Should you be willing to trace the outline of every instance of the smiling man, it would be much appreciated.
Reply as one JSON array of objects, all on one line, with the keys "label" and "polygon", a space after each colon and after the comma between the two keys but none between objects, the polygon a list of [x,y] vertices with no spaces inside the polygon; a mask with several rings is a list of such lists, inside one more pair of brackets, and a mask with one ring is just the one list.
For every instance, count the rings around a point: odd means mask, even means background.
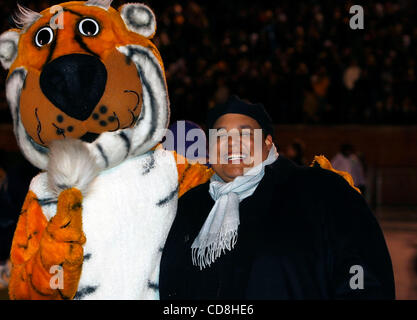
[{"label": "smiling man", "polygon": [[320,168],[300,167],[278,154],[272,139],[272,124],[262,105],[247,103],[233,96],[224,104],[217,106],[209,112],[207,125],[210,130],[210,163],[215,173],[210,182],[201,185],[188,193],[179,200],[177,215],[170,232],[162,256],[160,274],[160,299],[365,299],[393,299],[395,295],[392,265],[381,229],[362,196],[337,174]]},{"label": "smiling man", "polygon": [[[272,133],[272,128],[268,125],[269,119],[262,109],[252,108],[245,110],[240,106],[236,113],[222,113],[226,111],[234,111],[230,108],[221,110],[217,108],[217,112],[211,114],[210,122],[214,124],[214,129],[210,129],[210,162],[214,170],[221,179],[225,182],[231,182],[237,177],[242,175],[251,168],[259,164],[267,158],[273,146]],[[263,130],[259,122],[263,123],[265,129]],[[237,113],[245,111],[245,114]],[[254,117],[258,118],[257,122]]]}]

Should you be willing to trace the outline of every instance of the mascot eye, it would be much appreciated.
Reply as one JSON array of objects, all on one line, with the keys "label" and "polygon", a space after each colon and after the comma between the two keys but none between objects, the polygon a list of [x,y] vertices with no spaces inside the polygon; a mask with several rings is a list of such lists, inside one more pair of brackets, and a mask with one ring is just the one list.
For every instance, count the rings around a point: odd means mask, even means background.
[{"label": "mascot eye", "polygon": [[79,24],[79,30],[82,35],[92,37],[90,36],[95,36],[99,33],[100,29],[99,24],[94,20],[90,18],[85,18],[87,19],[83,19]]},{"label": "mascot eye", "polygon": [[35,37],[35,42],[38,47],[41,47],[47,45],[51,43],[54,37],[54,35],[53,30],[49,27],[44,27],[38,31]]}]

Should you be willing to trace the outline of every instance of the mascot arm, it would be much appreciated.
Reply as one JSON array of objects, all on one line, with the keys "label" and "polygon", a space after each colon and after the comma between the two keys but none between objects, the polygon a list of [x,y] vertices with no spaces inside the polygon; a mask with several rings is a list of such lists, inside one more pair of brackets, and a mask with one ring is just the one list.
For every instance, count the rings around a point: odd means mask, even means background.
[{"label": "mascot arm", "polygon": [[212,169],[210,169],[206,166],[199,163],[191,164],[186,158],[179,154],[173,151],[174,157],[177,164],[179,186],[178,195],[180,197],[191,189],[195,187],[208,181],[214,173]]},{"label": "mascot arm", "polygon": [[314,167],[320,167],[327,170],[334,172],[341,176],[348,182],[350,186],[360,193],[362,192],[354,185],[354,181],[352,177],[348,172],[342,171],[337,170],[333,168],[330,162],[326,157],[321,155],[322,156],[315,156],[313,161],[311,165],[309,166]]},{"label": "mascot arm", "polygon": [[[83,261],[83,245],[86,240],[82,230],[81,204],[82,200],[81,192],[74,188],[63,191],[58,198],[57,213],[48,223],[37,200],[36,194],[30,191],[26,197],[14,236],[11,252],[12,269],[9,287],[9,294],[11,299],[69,299],[73,298],[77,290]],[[61,278],[57,277],[60,272]]]}]

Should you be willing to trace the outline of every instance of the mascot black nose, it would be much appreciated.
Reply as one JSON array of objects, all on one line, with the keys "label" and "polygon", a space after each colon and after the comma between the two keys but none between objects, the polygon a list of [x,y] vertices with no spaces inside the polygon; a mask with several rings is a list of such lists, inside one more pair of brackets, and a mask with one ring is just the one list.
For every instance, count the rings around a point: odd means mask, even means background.
[{"label": "mascot black nose", "polygon": [[73,54],[60,57],[45,65],[40,77],[40,85],[43,93],[53,104],[67,115],[74,118],[82,121],[88,119],[91,114],[99,102],[104,93],[107,80],[107,70],[103,63],[96,57],[83,54]]}]

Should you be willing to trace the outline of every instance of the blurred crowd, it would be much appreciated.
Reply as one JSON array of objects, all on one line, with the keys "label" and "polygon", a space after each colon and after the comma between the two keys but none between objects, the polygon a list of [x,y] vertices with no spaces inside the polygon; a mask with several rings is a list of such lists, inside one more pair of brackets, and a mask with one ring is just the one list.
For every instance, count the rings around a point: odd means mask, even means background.
[{"label": "blurred crowd", "polygon": [[156,40],[165,62],[174,116],[201,122],[205,113],[201,111],[223,100],[230,94],[237,94],[252,101],[264,103],[276,123],[310,123],[327,124],[350,123],[383,124],[404,124],[417,123],[416,59],[417,55],[417,3],[413,1],[367,1],[363,4],[365,21],[365,30],[351,30],[349,26],[349,7],[355,3],[345,1],[283,1],[189,1],[157,6],[159,27]]},{"label": "blurred crowd", "polygon": [[[291,1],[286,0],[240,1],[201,0],[167,1],[146,0],[146,3],[154,9],[158,22],[158,31],[154,40],[164,59],[174,120],[187,119],[200,123],[204,122],[205,110],[234,93],[251,101],[264,103],[276,123],[302,123],[325,124],[354,123],[377,124],[417,124],[416,58],[417,54],[417,2],[410,0],[385,1],[381,0],[370,0],[362,3],[364,10],[364,30],[351,30],[349,26],[349,8],[357,2],[327,0]],[[0,3],[2,31],[8,28],[15,1],[7,0]],[[34,0],[22,0],[19,2],[38,11],[60,1]],[[114,0],[114,8],[127,1]]]}]

